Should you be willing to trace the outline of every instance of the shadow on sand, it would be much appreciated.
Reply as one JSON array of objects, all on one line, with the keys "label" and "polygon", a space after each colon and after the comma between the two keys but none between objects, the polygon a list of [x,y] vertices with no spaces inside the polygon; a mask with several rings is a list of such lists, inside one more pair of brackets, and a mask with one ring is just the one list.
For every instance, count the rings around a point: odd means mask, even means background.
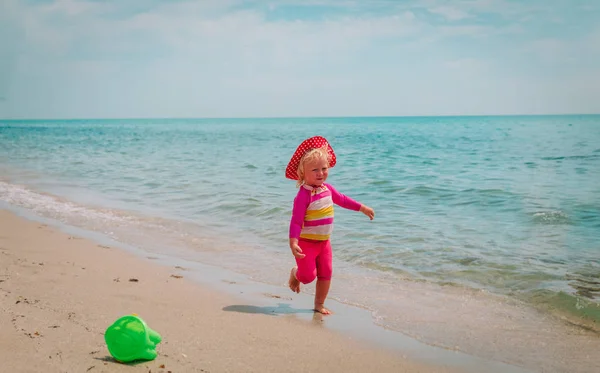
[{"label": "shadow on sand", "polygon": [[224,311],[244,313],[257,314],[274,315],[297,314],[311,314],[315,312],[311,309],[299,309],[293,308],[288,304],[278,303],[278,306],[269,306],[261,307],[249,305],[234,305],[228,306],[223,308]]},{"label": "shadow on sand", "polygon": [[[122,362],[118,361],[108,354],[107,356],[101,357],[94,357],[95,360],[104,361],[102,362],[108,363],[112,363],[118,365],[131,366],[135,366],[141,364],[147,363],[150,361],[148,360],[137,360],[129,362]],[[88,369],[88,371],[90,370],[92,369]]]}]

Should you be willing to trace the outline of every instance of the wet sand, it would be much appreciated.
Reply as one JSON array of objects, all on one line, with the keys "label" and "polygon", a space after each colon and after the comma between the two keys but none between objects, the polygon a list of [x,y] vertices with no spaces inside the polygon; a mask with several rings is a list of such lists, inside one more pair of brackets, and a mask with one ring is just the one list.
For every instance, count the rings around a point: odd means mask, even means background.
[{"label": "wet sand", "polygon": [[[316,371],[322,369],[332,372],[365,371],[398,372],[446,372],[455,371],[441,364],[425,364],[407,359],[399,352],[364,343],[355,338],[323,328],[318,317],[307,319],[289,315],[274,317],[257,306],[245,303],[229,295],[201,285],[187,278],[181,269],[152,263],[122,250],[93,242],[17,216],[10,212],[0,209],[0,359],[3,371],[12,372],[244,372]],[[153,361],[127,365],[116,362],[107,351],[103,333],[117,317],[136,312],[154,329],[162,335],[163,341],[158,347],[159,356]]]}]

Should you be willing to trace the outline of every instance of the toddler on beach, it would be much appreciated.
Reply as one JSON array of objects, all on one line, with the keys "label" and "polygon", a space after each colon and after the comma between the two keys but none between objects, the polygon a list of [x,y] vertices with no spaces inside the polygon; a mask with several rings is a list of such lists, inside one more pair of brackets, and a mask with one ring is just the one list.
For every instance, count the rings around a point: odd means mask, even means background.
[{"label": "toddler on beach", "polygon": [[336,165],[336,157],[332,148],[325,138],[316,136],[302,142],[292,157],[286,169],[286,178],[297,181],[298,192],[294,200],[289,230],[289,245],[297,265],[290,271],[289,288],[296,293],[300,293],[300,283],[309,284],[317,277],[314,311],[327,315],[331,313],[324,305],[330,288],[332,273],[332,251],[330,241],[330,236],[333,230],[334,204],[350,210],[360,211],[373,220],[375,214],[373,209],[354,200],[340,193],[331,185],[325,183],[330,168]]}]

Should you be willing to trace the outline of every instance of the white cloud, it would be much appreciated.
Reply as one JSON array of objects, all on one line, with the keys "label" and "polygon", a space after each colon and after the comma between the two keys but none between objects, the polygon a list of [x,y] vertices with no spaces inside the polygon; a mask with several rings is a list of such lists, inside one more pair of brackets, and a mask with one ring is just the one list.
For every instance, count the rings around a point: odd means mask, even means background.
[{"label": "white cloud", "polygon": [[600,27],[588,33],[585,37],[574,40],[568,40],[556,38],[543,38],[532,41],[524,45],[521,49],[522,53],[533,57],[547,65],[560,66],[558,67],[570,66],[575,69],[582,70],[596,70],[600,71]]},{"label": "white cloud", "polygon": [[488,26],[474,25],[462,25],[460,26],[443,26],[438,28],[441,36],[463,36],[482,37],[487,36],[493,32],[495,29]]},{"label": "white cloud", "polygon": [[564,55],[568,46],[564,41],[556,38],[545,38],[532,41],[527,48],[531,51],[538,53],[547,58],[555,58]]},{"label": "white cloud", "polygon": [[107,3],[87,1],[69,0],[55,0],[54,2],[37,7],[36,10],[41,13],[52,14],[52,13],[64,15],[70,17],[78,16],[91,13],[98,14],[103,10],[107,10],[112,6]]},{"label": "white cloud", "polygon": [[458,5],[467,10],[482,13],[494,13],[500,15],[509,16],[517,14],[522,14],[530,11],[537,6],[529,2],[519,2],[503,0],[465,0],[457,2]]},{"label": "white cloud", "polygon": [[126,27],[140,29],[173,37],[172,42],[176,39],[201,38],[225,38],[231,41],[247,42],[251,40],[260,41],[273,41],[287,38],[292,42],[300,38],[308,38],[317,43],[333,39],[347,44],[357,40],[381,37],[402,37],[412,34],[418,30],[419,25],[411,11],[402,14],[373,18],[339,18],[334,20],[318,21],[278,21],[266,22],[262,14],[252,11],[239,11],[214,19],[200,19],[193,13],[183,14],[176,17],[155,12],[143,14],[130,21]]},{"label": "white cloud", "polygon": [[437,6],[439,7],[429,8],[429,12],[440,15],[451,21],[456,21],[461,20],[472,17],[469,13],[463,10],[456,8],[448,6]]},{"label": "white cloud", "polygon": [[127,19],[115,20],[81,16],[67,25],[55,25],[44,23],[45,17],[36,18],[32,28],[37,36],[34,42],[64,50],[66,44],[94,45],[93,53],[99,58],[127,54],[127,49],[138,50],[142,49],[166,50],[167,58],[190,56],[202,59],[204,63],[235,59],[238,63],[243,61],[252,65],[264,65],[271,68],[296,66],[302,68],[304,64],[319,64],[338,61],[349,57],[374,40],[390,38],[400,41],[407,37],[416,35],[421,29],[422,25],[411,12],[379,17],[350,18],[346,17],[323,21],[279,21],[267,22],[262,14],[251,10],[233,12],[214,18],[206,18],[204,12],[205,8],[185,3],[162,6],[158,9],[139,14]]},{"label": "white cloud", "polygon": [[468,70],[472,72],[476,70],[480,70],[484,69],[487,65],[484,61],[472,58],[460,58],[462,59],[457,59],[445,61],[441,64],[445,67],[453,70],[462,69]]},{"label": "white cloud", "polygon": [[504,18],[513,20],[517,17],[521,17],[528,14],[538,15],[542,12],[553,12],[553,6],[547,2],[518,1],[502,0],[421,0],[417,3],[422,7],[438,14],[446,16],[450,20],[461,20],[469,18],[476,18],[482,14],[493,14]]}]

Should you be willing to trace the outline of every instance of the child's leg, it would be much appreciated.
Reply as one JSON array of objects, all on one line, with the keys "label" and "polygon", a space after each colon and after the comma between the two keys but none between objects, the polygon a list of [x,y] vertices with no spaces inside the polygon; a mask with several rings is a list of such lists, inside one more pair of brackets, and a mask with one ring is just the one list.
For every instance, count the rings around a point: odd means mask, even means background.
[{"label": "child's leg", "polygon": [[324,306],[325,301],[327,297],[330,288],[331,280],[323,280],[317,279],[316,289],[315,300],[314,310],[321,313],[326,315],[331,314],[331,311]]},{"label": "child's leg", "polygon": [[289,286],[292,291],[299,293],[300,289],[300,283],[307,284],[313,282],[317,275],[316,262],[316,257],[319,253],[319,247],[312,242],[303,240],[299,240],[299,244],[305,257],[300,259],[296,258],[297,267],[292,268],[290,273]]},{"label": "child's leg", "polygon": [[318,277],[316,287],[314,310],[324,314],[329,314],[332,312],[323,306],[324,304],[330,288],[332,273],[332,251],[330,242],[328,239],[322,248],[317,259],[317,269]]}]

